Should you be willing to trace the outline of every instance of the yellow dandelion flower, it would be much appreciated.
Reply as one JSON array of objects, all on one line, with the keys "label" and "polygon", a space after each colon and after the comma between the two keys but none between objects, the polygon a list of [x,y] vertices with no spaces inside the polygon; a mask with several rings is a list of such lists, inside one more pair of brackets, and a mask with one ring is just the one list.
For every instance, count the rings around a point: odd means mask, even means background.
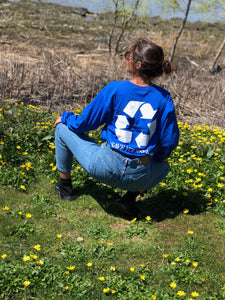
[{"label": "yellow dandelion flower", "polygon": [[108,288],[104,288],[103,291],[105,293],[107,293],[111,290]]},{"label": "yellow dandelion flower", "polygon": [[135,268],[134,267],[130,267],[130,271],[133,272],[134,272]]},{"label": "yellow dandelion flower", "polygon": [[185,183],[192,183],[193,181],[193,179],[188,179],[190,180],[185,180]]},{"label": "yellow dandelion flower", "polygon": [[193,235],[194,232],[189,230],[186,232],[190,235]]},{"label": "yellow dandelion flower", "polygon": [[32,215],[29,213],[27,213],[26,216],[26,218],[31,218]]},{"label": "yellow dandelion flower", "polygon": [[148,222],[149,220],[150,222],[151,218],[150,216],[146,216],[145,218]]},{"label": "yellow dandelion flower", "polygon": [[24,281],[23,283],[25,287],[27,287],[32,283],[29,281]]},{"label": "yellow dandelion flower", "polygon": [[88,267],[91,267],[92,265],[91,261],[90,263],[89,261],[87,264]]},{"label": "yellow dandelion flower", "polygon": [[196,267],[198,266],[198,262],[194,262],[192,263],[193,267],[197,268]]},{"label": "yellow dandelion flower", "polygon": [[25,190],[25,186],[24,185],[20,185],[20,189]]},{"label": "yellow dandelion flower", "polygon": [[39,267],[40,266],[44,264],[44,261],[42,260],[38,260],[40,261],[36,261],[36,263]]},{"label": "yellow dandelion flower", "polygon": [[37,255],[30,254],[29,256],[35,260],[37,259]]},{"label": "yellow dandelion flower", "polygon": [[2,209],[6,211],[10,210],[10,208],[6,206]]},{"label": "yellow dandelion flower", "polygon": [[5,259],[7,256],[7,254],[4,254],[0,256],[2,257],[0,258]]},{"label": "yellow dandelion flower", "polygon": [[107,245],[111,247],[112,245],[113,247],[113,243],[107,242]]},{"label": "yellow dandelion flower", "polygon": [[115,266],[111,266],[110,269],[110,270],[115,271],[116,269],[116,267]]},{"label": "yellow dandelion flower", "polygon": [[144,264],[139,265],[144,268],[147,266]]},{"label": "yellow dandelion flower", "polygon": [[26,151],[22,153],[24,156],[28,155],[28,151],[27,153]]},{"label": "yellow dandelion flower", "polygon": [[174,259],[176,260],[174,261],[179,262],[180,260],[180,258],[178,257]]},{"label": "yellow dandelion flower", "polygon": [[117,292],[115,290],[111,290],[111,293],[114,294]]},{"label": "yellow dandelion flower", "polygon": [[183,291],[181,290],[180,289],[177,293],[178,296],[183,297],[187,294]]},{"label": "yellow dandelion flower", "polygon": [[98,279],[101,281],[105,281],[105,277],[99,277]]},{"label": "yellow dandelion flower", "polygon": [[203,173],[200,172],[199,171],[198,176],[205,177],[207,176]]},{"label": "yellow dandelion flower", "polygon": [[21,149],[21,147],[19,145],[15,148],[20,149]]},{"label": "yellow dandelion flower", "polygon": [[154,295],[152,295],[151,298],[151,300],[156,300],[158,298]]},{"label": "yellow dandelion flower", "polygon": [[196,298],[200,295],[195,291],[191,293],[191,296],[194,298]]},{"label": "yellow dandelion flower", "polygon": [[136,218],[135,218],[131,220],[131,223],[133,223],[138,219]]},{"label": "yellow dandelion flower", "polygon": [[171,288],[176,288],[177,284],[175,282],[171,282],[170,285]]},{"label": "yellow dandelion flower", "polygon": [[194,179],[197,181],[195,182],[199,182],[203,179],[199,178]]},{"label": "yellow dandelion flower", "polygon": [[64,289],[67,290],[69,289],[69,286],[65,286]]},{"label": "yellow dandelion flower", "polygon": [[42,250],[41,249],[41,248],[40,244],[38,244],[33,247],[33,248],[38,251]]},{"label": "yellow dandelion flower", "polygon": [[71,266],[71,265],[68,267],[66,268],[71,271],[75,269],[75,266]]},{"label": "yellow dandelion flower", "polygon": [[49,146],[49,148],[54,149],[55,149],[55,145],[52,143],[50,143]]},{"label": "yellow dandelion flower", "polygon": [[146,277],[145,279],[145,275],[141,275],[140,278],[141,280],[145,281]]},{"label": "yellow dandelion flower", "polygon": [[168,258],[169,256],[169,254],[164,254],[164,258]]},{"label": "yellow dandelion flower", "polygon": [[60,234],[58,234],[56,235],[58,239],[62,238],[62,235]]},{"label": "yellow dandelion flower", "polygon": [[26,262],[30,260],[30,256],[24,255],[23,257],[23,261]]},{"label": "yellow dandelion flower", "polygon": [[189,211],[189,209],[186,209],[182,212],[185,214],[187,214]]}]

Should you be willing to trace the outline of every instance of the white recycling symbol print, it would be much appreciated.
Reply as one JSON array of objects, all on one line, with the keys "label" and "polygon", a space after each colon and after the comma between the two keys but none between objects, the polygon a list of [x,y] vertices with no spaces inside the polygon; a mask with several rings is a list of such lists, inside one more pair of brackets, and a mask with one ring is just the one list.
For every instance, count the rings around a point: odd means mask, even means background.
[{"label": "white recycling symbol print", "polygon": [[[157,111],[152,108],[151,104],[138,101],[130,101],[124,109],[125,113],[132,118],[133,118],[139,109],[140,109],[141,115],[142,113],[141,119],[147,119],[151,120],[154,116]],[[119,140],[124,143],[130,143],[132,140],[132,131],[126,130],[126,128],[129,124],[129,123],[126,116],[124,115],[118,115],[117,120],[115,124],[116,129],[115,130],[116,135],[118,139]],[[145,134],[142,132],[137,136],[135,140],[139,148],[147,146],[150,139],[155,132],[156,128],[156,120],[152,120],[154,121],[147,123],[149,134]]]}]

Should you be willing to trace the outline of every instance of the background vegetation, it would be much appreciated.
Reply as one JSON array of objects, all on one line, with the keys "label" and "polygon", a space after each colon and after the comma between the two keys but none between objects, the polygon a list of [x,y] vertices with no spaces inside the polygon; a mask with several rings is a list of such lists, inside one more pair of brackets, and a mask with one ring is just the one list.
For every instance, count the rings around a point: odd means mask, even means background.
[{"label": "background vegetation", "polygon": [[[78,196],[74,202],[61,201],[54,193],[54,184],[58,178],[55,162],[54,145],[54,121],[63,110],[73,110],[78,115],[101,88],[111,80],[126,78],[122,57],[108,56],[107,39],[113,20],[109,14],[93,15],[84,10],[36,2],[25,2],[11,3],[7,2],[0,5],[0,96],[0,187],[0,299],[185,299],[218,300],[225,298],[225,263],[224,259],[225,217],[225,174],[224,87],[224,58],[222,54],[219,61],[222,70],[214,75],[209,73],[209,67],[214,58],[216,50],[223,39],[223,24],[188,23],[177,48],[173,76],[157,81],[172,93],[177,112],[181,136],[180,143],[170,158],[171,171],[164,181],[137,201],[141,212],[137,219],[129,220],[116,209],[114,202],[124,191],[100,184],[87,175],[75,160],[72,177]],[[123,38],[121,51],[129,46],[130,42],[141,36],[147,36],[164,47],[169,56],[174,36],[182,21],[176,18],[166,22],[156,17],[151,19],[134,20]],[[100,143],[99,130],[88,133]]]},{"label": "background vegetation", "polygon": [[[109,56],[108,47],[108,39],[113,23],[113,17],[109,12],[96,15],[90,14],[87,10],[60,6],[49,3],[20,1],[1,4],[0,15],[1,19],[0,28],[1,33],[0,46],[0,93],[3,99],[10,99],[10,101],[22,101],[26,103],[45,106],[56,112],[77,108],[79,104],[85,106],[89,103],[100,89],[111,80],[120,80],[128,77],[124,70],[124,63],[122,59],[122,55],[131,42],[144,35],[162,46],[168,59],[177,32],[182,23],[182,19],[172,19],[168,21],[164,21],[159,17],[141,19],[135,18],[126,31],[121,42],[121,56]],[[224,113],[225,109],[224,96],[224,49],[218,61],[221,71],[213,75],[208,71],[212,65],[219,47],[224,39],[224,23],[205,23],[201,22],[189,23],[188,21],[178,43],[174,63],[174,72],[172,76],[160,79],[159,83],[171,92],[176,107],[179,120],[191,123],[201,123],[224,127]],[[120,32],[120,28],[114,28]]]}]

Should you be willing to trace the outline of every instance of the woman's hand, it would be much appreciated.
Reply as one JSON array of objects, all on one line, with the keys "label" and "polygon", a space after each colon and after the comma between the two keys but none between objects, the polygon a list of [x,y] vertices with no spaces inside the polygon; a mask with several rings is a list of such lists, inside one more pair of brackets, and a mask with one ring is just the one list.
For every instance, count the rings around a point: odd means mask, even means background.
[{"label": "woman's hand", "polygon": [[169,164],[168,158],[167,158],[163,161],[168,164]]},{"label": "woman's hand", "polygon": [[55,122],[54,126],[56,127],[58,124],[62,122],[61,120],[61,116],[60,118],[59,116]]}]

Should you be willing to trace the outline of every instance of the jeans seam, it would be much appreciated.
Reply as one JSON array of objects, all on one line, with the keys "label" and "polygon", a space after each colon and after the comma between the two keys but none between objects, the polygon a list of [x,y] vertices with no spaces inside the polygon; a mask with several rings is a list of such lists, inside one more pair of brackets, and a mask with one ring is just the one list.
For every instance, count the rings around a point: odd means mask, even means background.
[{"label": "jeans seam", "polygon": [[[103,151],[104,153],[107,157],[110,162],[111,162],[115,169],[117,169],[120,175],[121,175],[120,178],[123,176],[123,172],[121,172],[121,171],[113,162],[111,158],[107,153],[103,147]],[[117,158],[115,159],[118,159],[118,157],[114,155],[114,154],[113,152],[113,156]]]},{"label": "jeans seam", "polygon": [[[90,158],[90,152],[86,151],[86,148],[84,147],[83,146],[80,142],[79,145],[80,148],[84,153],[85,154]],[[67,146],[68,149],[73,153],[71,149]],[[89,160],[89,162],[88,166],[90,166],[90,161],[92,160]],[[63,128],[64,132],[66,131],[65,128]],[[82,163],[79,162],[79,164],[83,165],[82,164]],[[88,169],[91,167],[86,168]],[[75,134],[77,134],[76,132]],[[73,136],[72,137],[73,139]],[[75,141],[76,143],[76,140]],[[97,146],[97,143],[96,144]]]}]

